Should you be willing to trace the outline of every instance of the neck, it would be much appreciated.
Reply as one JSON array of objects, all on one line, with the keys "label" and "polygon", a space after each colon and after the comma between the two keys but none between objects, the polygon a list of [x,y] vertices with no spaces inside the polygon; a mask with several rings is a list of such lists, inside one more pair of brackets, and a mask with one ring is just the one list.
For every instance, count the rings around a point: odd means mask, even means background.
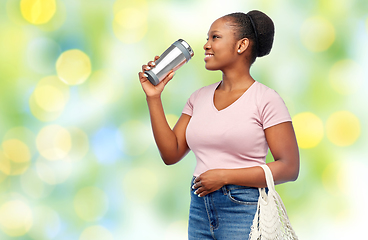
[{"label": "neck", "polygon": [[226,91],[230,91],[243,89],[247,88],[254,83],[255,80],[254,80],[250,74],[249,70],[250,69],[245,67],[240,70],[236,71],[234,69],[229,71],[223,71],[222,79],[223,79],[219,87],[219,89]]}]

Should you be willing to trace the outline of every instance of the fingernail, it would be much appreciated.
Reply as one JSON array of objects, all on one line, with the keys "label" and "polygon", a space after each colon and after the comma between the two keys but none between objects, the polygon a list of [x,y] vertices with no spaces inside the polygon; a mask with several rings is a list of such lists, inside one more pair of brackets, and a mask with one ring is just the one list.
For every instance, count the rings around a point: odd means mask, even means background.
[{"label": "fingernail", "polygon": [[198,197],[201,197],[200,193],[199,195],[198,193]]},{"label": "fingernail", "polygon": [[145,68],[148,70],[152,69],[148,66]]},{"label": "fingernail", "polygon": [[152,65],[155,66],[155,62],[152,62]]},{"label": "fingernail", "polygon": [[195,188],[193,184],[192,189],[196,189]]},{"label": "fingernail", "polygon": [[195,191],[194,194],[197,195],[198,195],[197,191]]},{"label": "fingernail", "polygon": [[147,74],[143,74],[143,76],[147,78],[149,76]]}]

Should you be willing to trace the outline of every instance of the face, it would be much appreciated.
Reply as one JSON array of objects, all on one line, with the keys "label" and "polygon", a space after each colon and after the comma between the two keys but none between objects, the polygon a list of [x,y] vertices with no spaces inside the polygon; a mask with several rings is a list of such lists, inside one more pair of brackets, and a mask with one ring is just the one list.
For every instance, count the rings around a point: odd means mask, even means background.
[{"label": "face", "polygon": [[219,18],[212,24],[209,30],[207,42],[204,46],[205,56],[204,60],[206,69],[211,70],[223,70],[227,67],[231,65],[236,59],[237,53],[237,40],[235,39],[235,35],[233,27],[229,24],[228,19],[223,18]]}]

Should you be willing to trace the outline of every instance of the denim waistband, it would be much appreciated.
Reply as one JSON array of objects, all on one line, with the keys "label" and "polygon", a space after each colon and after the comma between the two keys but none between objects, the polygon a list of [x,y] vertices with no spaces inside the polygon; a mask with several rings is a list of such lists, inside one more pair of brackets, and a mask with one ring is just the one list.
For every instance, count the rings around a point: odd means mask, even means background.
[{"label": "denim waistband", "polygon": [[[258,188],[251,187],[238,185],[228,184],[229,185],[225,185],[220,188],[221,189],[215,190],[217,191],[221,191],[226,195],[228,191],[240,189],[254,189],[258,190]],[[197,177],[193,177],[191,183],[191,187],[193,186],[194,180]]]},{"label": "denim waistband", "polygon": [[230,184],[231,185],[224,185],[221,189],[225,195],[230,191],[232,190],[243,189],[254,189],[258,191],[258,188],[251,187],[238,185],[234,185]]}]

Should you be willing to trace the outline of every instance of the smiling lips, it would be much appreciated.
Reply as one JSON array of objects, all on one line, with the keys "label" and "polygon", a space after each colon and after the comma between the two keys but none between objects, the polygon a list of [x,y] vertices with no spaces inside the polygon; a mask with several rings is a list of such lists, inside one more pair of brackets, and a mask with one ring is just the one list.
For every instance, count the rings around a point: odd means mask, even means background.
[{"label": "smiling lips", "polygon": [[214,54],[210,53],[205,53],[205,57],[204,60],[206,61],[210,58],[214,56]]}]

